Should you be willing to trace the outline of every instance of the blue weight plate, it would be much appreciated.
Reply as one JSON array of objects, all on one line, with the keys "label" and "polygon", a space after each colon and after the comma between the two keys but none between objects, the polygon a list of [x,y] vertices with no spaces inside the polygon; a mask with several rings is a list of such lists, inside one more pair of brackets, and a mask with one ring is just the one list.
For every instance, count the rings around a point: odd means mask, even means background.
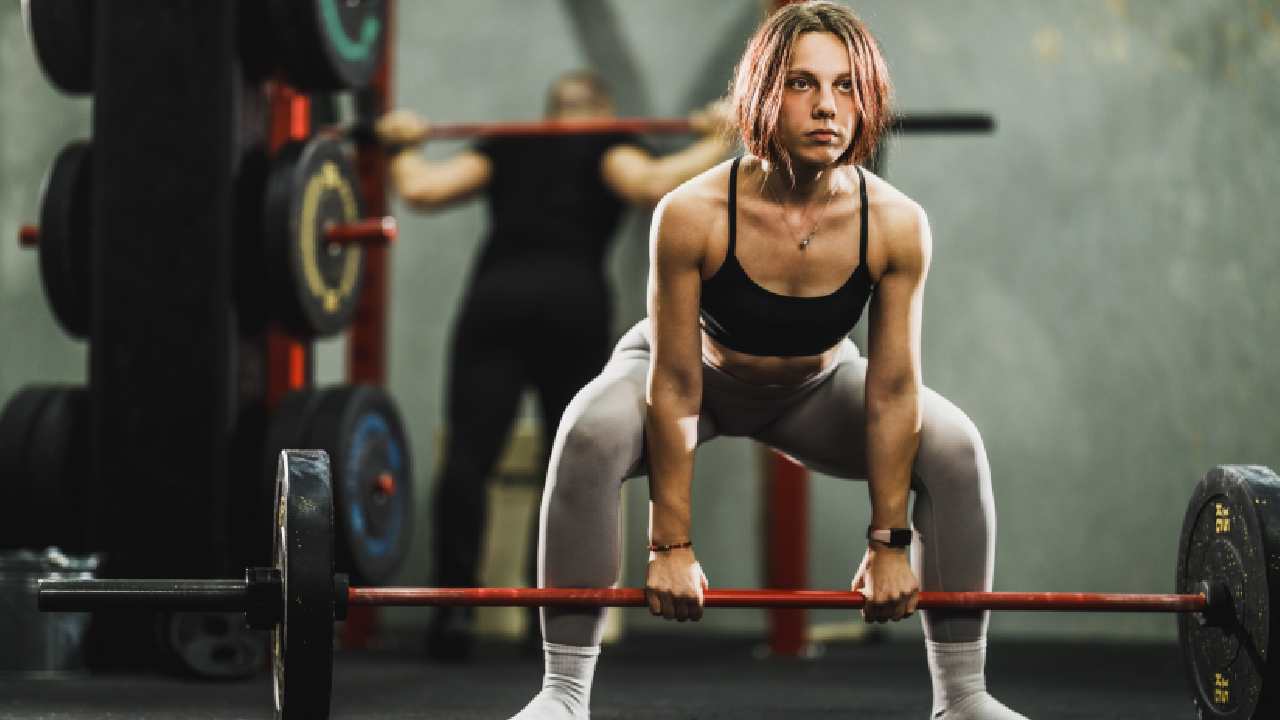
[{"label": "blue weight plate", "polygon": [[408,551],[412,532],[413,490],[411,454],[397,407],[391,397],[381,388],[363,385],[328,388],[312,417],[307,446],[325,449],[331,458],[338,530],[336,550],[338,570],[350,573],[354,582],[363,585],[383,585],[394,577]]}]

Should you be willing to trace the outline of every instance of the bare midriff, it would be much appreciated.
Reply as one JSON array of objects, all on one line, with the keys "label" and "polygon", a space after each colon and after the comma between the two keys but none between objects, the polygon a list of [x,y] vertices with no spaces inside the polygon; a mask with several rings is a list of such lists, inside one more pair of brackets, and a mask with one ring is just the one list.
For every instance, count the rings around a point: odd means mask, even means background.
[{"label": "bare midriff", "polygon": [[707,363],[733,377],[748,383],[759,385],[797,385],[817,375],[835,361],[839,346],[834,346],[818,355],[786,357],[750,355],[727,348],[702,333],[702,355]]}]

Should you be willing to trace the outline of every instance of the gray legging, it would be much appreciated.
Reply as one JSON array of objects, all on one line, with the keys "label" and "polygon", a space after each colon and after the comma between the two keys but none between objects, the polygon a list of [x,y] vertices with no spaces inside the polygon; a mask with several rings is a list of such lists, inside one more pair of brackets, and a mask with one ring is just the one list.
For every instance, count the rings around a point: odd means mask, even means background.
[{"label": "gray legging", "polygon": [[[552,449],[541,509],[538,585],[546,587],[607,587],[618,581],[620,570],[619,513],[621,482],[643,471],[645,400],[650,356],[649,321],[639,322],[620,340],[603,372],[576,395],[562,417]],[[996,520],[987,457],[977,428],[960,409],[926,387],[921,392],[922,430],[913,472],[915,543],[911,551],[913,568],[924,590],[974,591],[991,590]],[[764,386],[749,384],[703,363],[703,403],[699,420],[699,444],[721,435],[751,437],[788,454],[817,471],[848,479],[865,479],[865,361],[851,341],[845,340],[834,363],[817,376],[798,385]],[[547,642],[580,646],[600,644],[603,613],[598,610],[543,609],[543,636]],[[987,613],[924,611],[926,638],[938,642],[971,642],[985,635]]]}]

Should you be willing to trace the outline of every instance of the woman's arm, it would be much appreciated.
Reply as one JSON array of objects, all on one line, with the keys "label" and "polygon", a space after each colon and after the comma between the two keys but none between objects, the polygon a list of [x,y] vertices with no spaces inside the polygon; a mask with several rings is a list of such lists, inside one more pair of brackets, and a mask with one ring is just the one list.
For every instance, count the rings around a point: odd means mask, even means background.
[{"label": "woman's arm", "polygon": [[[908,499],[912,468],[918,446],[921,421],[920,401],[921,373],[921,333],[923,292],[931,255],[931,238],[927,218],[920,207],[904,199],[902,205],[886,208],[885,236],[886,262],[871,303],[866,391],[866,453],[873,528],[908,528]],[[871,542],[865,566],[870,576],[873,606],[867,614],[870,619],[897,619],[914,612],[918,583],[908,566],[906,549],[890,548]]]},{"label": "woman's arm", "polygon": [[867,458],[872,510],[872,524],[877,528],[906,527],[909,484],[920,431],[921,339],[923,291],[931,253],[931,238],[925,213],[916,206],[909,212],[898,210],[886,248],[888,252],[887,261],[871,302],[869,333],[868,366],[866,378]]},{"label": "woman's arm", "polygon": [[665,195],[686,181],[721,161],[732,148],[730,132],[732,121],[724,101],[717,101],[690,116],[691,125],[704,135],[688,148],[659,158],[633,145],[618,145],[608,150],[602,161],[601,170],[604,181],[617,195],[636,205],[653,206]]},{"label": "woman's arm", "polygon": [[[672,196],[660,203],[654,214],[650,241],[650,272],[647,309],[652,323],[652,358],[648,382],[646,417],[646,445],[650,482],[650,541],[660,546],[691,541],[693,463],[702,393],[701,339],[698,321],[702,266],[706,242],[705,220],[700,218],[696,204],[684,197]],[[701,615],[702,593],[705,582],[691,548],[652,553],[646,585],[652,614],[677,619],[698,619]]]},{"label": "woman's arm", "polygon": [[430,137],[430,123],[410,110],[397,109],[378,119],[375,130],[380,141],[389,146],[400,148],[393,155],[389,164],[392,184],[402,199],[416,209],[423,210],[437,209],[467,199],[488,185],[492,174],[491,163],[486,156],[473,150],[463,151],[446,160],[438,162],[430,161],[414,148]]},{"label": "woman's arm", "polygon": [[485,188],[490,181],[492,172],[490,159],[475,150],[465,150],[444,161],[430,161],[419,152],[406,149],[394,155],[390,163],[390,174],[394,187],[404,201],[417,210],[432,210],[442,208],[469,198]]}]

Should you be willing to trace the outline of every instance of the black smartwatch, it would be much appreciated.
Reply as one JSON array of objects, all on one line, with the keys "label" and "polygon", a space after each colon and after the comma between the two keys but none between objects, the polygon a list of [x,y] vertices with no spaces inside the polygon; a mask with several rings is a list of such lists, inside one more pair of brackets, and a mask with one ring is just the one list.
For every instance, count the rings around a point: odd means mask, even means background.
[{"label": "black smartwatch", "polygon": [[914,535],[913,531],[909,528],[899,528],[879,529],[869,526],[867,530],[867,539],[876,541],[890,548],[905,548],[911,545]]}]

